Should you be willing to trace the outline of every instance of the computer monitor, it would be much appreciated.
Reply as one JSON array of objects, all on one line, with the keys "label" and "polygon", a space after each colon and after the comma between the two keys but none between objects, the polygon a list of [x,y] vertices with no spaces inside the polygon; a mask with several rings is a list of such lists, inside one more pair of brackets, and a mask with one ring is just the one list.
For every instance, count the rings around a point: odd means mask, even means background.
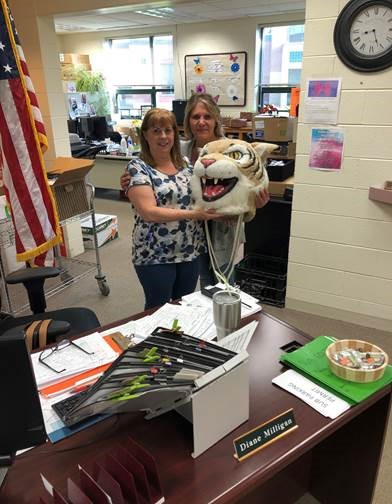
[{"label": "computer monitor", "polygon": [[185,112],[185,108],[187,103],[187,100],[173,100],[172,103],[172,110],[175,116],[177,124],[179,125],[183,125]]},{"label": "computer monitor", "polygon": [[73,133],[77,134],[78,133],[77,128],[78,125],[77,120],[72,119],[68,119],[67,123],[68,125],[68,131],[69,133]]},{"label": "computer monitor", "polygon": [[107,121],[105,116],[94,116],[93,118],[92,116],[93,122],[93,139],[96,140],[103,140],[108,137],[108,128]]},{"label": "computer monitor", "polygon": [[30,357],[27,347],[23,330],[15,328],[1,335],[0,340],[0,394],[2,406],[0,416],[0,465],[7,465],[7,459],[11,464],[12,456],[17,450],[31,447],[40,444],[46,440],[46,435],[40,402]]},{"label": "computer monitor", "polygon": [[83,138],[86,140],[90,140],[93,138],[94,128],[94,117],[79,117],[77,118],[78,126],[78,131],[79,137]]}]

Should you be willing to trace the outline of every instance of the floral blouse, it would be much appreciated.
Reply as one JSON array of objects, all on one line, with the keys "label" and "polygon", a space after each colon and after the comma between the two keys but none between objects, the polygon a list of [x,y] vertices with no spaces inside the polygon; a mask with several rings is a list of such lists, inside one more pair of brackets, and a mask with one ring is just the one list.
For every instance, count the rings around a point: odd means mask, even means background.
[{"label": "floral blouse", "polygon": [[[159,223],[145,222],[135,209],[135,220],[133,232],[132,253],[132,262],[137,265],[147,265],[173,263],[191,261],[206,251],[205,237],[202,222],[190,219]],[[127,169],[131,176],[130,187],[144,185],[152,186],[158,207],[167,208],[190,209],[192,204],[190,185],[190,179],[193,169],[187,166],[180,170],[174,175],[167,175],[150,166],[138,158],[130,159]]]}]

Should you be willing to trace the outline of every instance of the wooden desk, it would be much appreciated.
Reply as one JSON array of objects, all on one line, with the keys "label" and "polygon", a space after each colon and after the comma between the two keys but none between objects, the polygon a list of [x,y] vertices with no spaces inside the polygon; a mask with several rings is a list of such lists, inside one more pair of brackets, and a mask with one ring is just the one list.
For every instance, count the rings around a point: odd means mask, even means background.
[{"label": "wooden desk", "polygon": [[269,187],[268,187],[270,195],[273,196],[283,197],[284,192],[286,188],[293,188],[294,186],[294,176],[292,176],[283,181],[279,182],[280,181],[270,181],[269,183]]},{"label": "wooden desk", "polygon": [[253,132],[253,131],[252,127],[243,127],[239,128],[229,127],[224,126],[223,128],[225,136],[229,137],[230,138],[238,138],[238,139],[246,141],[247,137],[248,134]]},{"label": "wooden desk", "polygon": [[[387,387],[334,420],[325,418],[295,397],[271,384],[271,379],[283,371],[279,361],[282,346],[294,340],[305,344],[308,340],[307,336],[266,314],[258,314],[250,318],[261,320],[249,347],[250,357],[250,419],[196,459],[191,458],[192,444],[190,425],[174,411],[146,422],[140,414],[113,417],[55,445],[41,446],[21,456],[10,470],[0,495],[0,502],[15,504],[37,502],[37,497],[42,491],[39,473],[43,473],[59,490],[64,490],[67,476],[76,475],[78,463],[83,464],[111,448],[128,434],[150,451],[157,461],[167,504],[205,504],[209,502],[282,503],[295,502],[305,491],[309,491],[324,504],[367,504],[371,502],[386,428],[391,398],[391,387]],[[299,428],[239,464],[233,457],[233,439],[293,406]]]}]

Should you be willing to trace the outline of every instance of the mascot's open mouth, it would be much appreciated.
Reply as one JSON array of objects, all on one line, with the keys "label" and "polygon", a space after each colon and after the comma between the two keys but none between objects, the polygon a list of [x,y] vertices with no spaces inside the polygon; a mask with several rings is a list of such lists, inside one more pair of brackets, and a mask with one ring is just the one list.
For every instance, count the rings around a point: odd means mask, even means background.
[{"label": "mascot's open mouth", "polygon": [[201,179],[202,197],[204,201],[210,202],[215,201],[219,199],[232,190],[238,181],[237,177],[223,179],[202,177]]}]

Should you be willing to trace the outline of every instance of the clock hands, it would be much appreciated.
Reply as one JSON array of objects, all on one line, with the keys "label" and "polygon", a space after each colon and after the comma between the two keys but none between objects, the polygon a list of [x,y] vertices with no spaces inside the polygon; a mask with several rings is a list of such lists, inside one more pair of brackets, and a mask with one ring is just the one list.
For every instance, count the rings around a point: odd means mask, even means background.
[{"label": "clock hands", "polygon": [[375,28],[372,28],[374,29],[367,31],[369,30],[364,31],[363,33],[364,35],[368,35],[369,33],[373,33],[375,39],[375,43],[378,45],[379,45],[377,37]]}]

